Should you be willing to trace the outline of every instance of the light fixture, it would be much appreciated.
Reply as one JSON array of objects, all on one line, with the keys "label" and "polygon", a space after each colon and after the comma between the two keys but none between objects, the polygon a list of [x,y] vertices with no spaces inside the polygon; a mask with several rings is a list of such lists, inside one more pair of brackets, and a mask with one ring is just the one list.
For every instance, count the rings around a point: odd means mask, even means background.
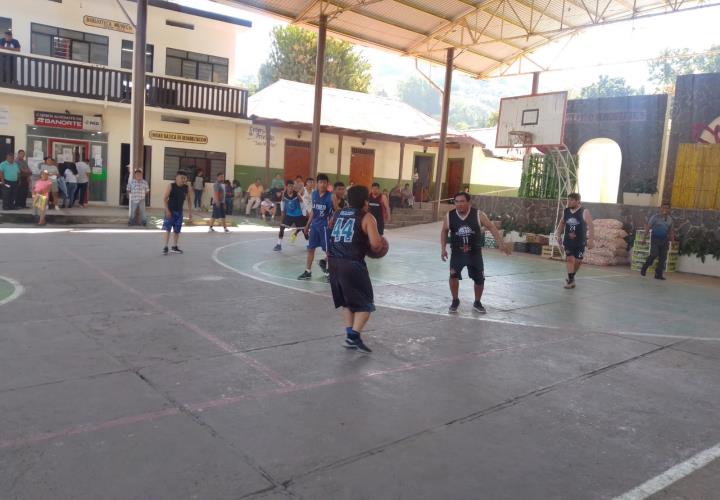
[{"label": "light fixture", "polygon": [[361,144],[364,146],[366,143],[366,138],[362,138],[361,140]]},{"label": "light fixture", "polygon": [[423,153],[427,153],[428,148],[427,145],[424,145],[423,148]]},{"label": "light fixture", "polygon": [[299,140],[302,136],[302,130],[298,130],[297,133],[297,137]]}]

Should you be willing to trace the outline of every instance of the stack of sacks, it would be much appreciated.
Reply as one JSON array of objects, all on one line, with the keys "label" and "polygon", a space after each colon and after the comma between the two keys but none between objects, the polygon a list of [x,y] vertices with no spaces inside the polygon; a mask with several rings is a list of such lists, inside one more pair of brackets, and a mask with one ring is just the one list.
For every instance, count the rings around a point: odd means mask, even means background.
[{"label": "stack of sacks", "polygon": [[627,265],[629,262],[629,255],[627,249],[627,244],[624,239],[628,234],[622,229],[623,225],[621,221],[610,219],[599,219],[594,221],[595,243],[594,248],[586,250],[584,258],[585,263],[604,266],[621,265]]}]

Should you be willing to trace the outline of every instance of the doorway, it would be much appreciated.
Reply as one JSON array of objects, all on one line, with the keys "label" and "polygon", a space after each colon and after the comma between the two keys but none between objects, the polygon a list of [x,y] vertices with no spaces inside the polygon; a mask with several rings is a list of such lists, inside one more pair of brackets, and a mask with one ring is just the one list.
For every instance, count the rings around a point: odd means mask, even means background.
[{"label": "doorway", "polygon": [[425,153],[415,153],[413,164],[413,192],[415,200],[420,202],[429,201],[429,192],[432,175],[432,171],[434,163],[434,155]]},{"label": "doorway", "polygon": [[463,177],[464,171],[464,159],[460,158],[453,158],[448,160],[448,164],[445,194],[444,198],[450,198],[462,190]]},{"label": "doorway", "polygon": [[375,151],[371,149],[357,148],[353,147],[351,150],[350,171],[350,175],[349,180],[351,184],[365,186],[369,189],[374,180],[374,163]]},{"label": "doorway", "polygon": [[587,141],[579,150],[578,181],[579,189],[582,194],[583,201],[605,203],[617,203],[622,161],[622,154],[620,146],[613,140],[606,138],[598,138]]},{"label": "doorway", "polygon": [[[130,177],[131,151],[129,143],[121,143],[121,150],[119,200],[120,205],[125,206],[129,206],[129,201],[126,190]],[[145,145],[144,148],[144,162],[143,177],[151,187],[151,180],[152,146]],[[150,207],[150,193],[146,197],[146,206]]]},{"label": "doorway", "polygon": [[287,139],[285,140],[284,161],[284,179],[294,179],[300,175],[305,181],[310,175],[310,143],[308,142]]},{"label": "doorway", "polygon": [[15,153],[14,146],[14,136],[8,136],[0,135],[0,161],[5,161],[6,155],[10,153]]}]

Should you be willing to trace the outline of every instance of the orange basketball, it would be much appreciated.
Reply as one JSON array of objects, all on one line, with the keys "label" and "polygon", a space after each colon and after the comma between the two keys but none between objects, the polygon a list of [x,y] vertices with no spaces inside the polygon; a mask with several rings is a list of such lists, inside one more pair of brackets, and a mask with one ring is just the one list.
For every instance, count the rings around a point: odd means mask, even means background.
[{"label": "orange basketball", "polygon": [[378,259],[384,257],[388,253],[389,249],[389,243],[385,236],[381,237],[382,241],[382,247],[379,252],[374,252],[371,247],[368,249],[367,256],[374,259]]}]

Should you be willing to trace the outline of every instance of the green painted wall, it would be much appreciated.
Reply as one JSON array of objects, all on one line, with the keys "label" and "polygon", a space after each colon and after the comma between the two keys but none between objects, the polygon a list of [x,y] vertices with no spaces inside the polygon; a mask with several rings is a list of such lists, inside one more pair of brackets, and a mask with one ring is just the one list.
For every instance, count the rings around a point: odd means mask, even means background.
[{"label": "green painted wall", "polygon": [[493,195],[497,196],[510,197],[518,197],[518,188],[514,188],[506,186],[495,186],[475,184],[470,184],[470,192],[475,195],[493,192]]}]

